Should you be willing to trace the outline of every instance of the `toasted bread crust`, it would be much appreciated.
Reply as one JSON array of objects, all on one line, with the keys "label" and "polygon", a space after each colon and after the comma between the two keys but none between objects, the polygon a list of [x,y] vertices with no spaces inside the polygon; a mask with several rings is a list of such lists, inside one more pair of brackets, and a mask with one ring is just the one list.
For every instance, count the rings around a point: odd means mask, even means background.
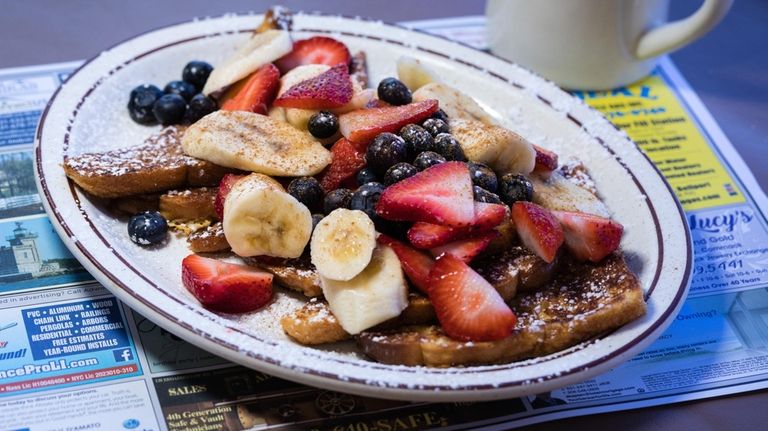
[{"label": "toasted bread crust", "polygon": [[307,256],[294,259],[275,258],[262,256],[261,257],[247,258],[246,262],[274,274],[274,280],[280,285],[302,293],[308,297],[316,297],[322,295],[322,288],[319,275]]},{"label": "toasted bread crust", "polygon": [[218,222],[212,225],[194,232],[189,235],[187,239],[191,250],[196,253],[212,253],[228,251],[230,248],[223,231],[222,223]]},{"label": "toasted bread crust", "polygon": [[213,187],[203,187],[183,190],[172,190],[160,196],[159,203],[159,208],[164,217],[169,220],[185,220],[204,219],[215,220],[218,218],[214,208],[214,202],[218,189]]}]

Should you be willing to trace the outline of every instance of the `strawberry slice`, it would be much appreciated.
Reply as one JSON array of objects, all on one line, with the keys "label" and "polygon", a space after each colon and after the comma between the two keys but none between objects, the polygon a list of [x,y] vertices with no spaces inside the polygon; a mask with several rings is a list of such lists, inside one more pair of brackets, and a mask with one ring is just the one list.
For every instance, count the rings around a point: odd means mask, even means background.
[{"label": "strawberry slice", "polygon": [[274,99],[278,91],[280,80],[280,72],[274,64],[269,63],[256,70],[251,76],[246,79],[242,85],[236,85],[230,90],[226,94],[221,105],[221,110],[238,111],[246,111],[258,113],[263,115],[267,113],[270,104]]},{"label": "strawberry slice", "polygon": [[267,304],[271,300],[273,275],[249,266],[229,263],[193,254],[186,257],[182,262],[182,280],[184,285],[200,302],[204,307],[210,310],[229,313],[240,313],[255,310]]},{"label": "strawberry slice", "polygon": [[332,38],[321,36],[317,36],[308,39],[300,40],[294,42],[292,51],[276,61],[277,66],[283,74],[292,69],[301,65],[312,64],[323,64],[331,66],[342,64],[348,67],[350,60],[350,54],[348,49],[344,43]]},{"label": "strawberry slice", "polygon": [[560,223],[564,231],[566,246],[577,259],[598,262],[619,248],[621,237],[623,233],[623,226],[619,223],[603,217],[577,212],[553,211],[553,215]]},{"label": "strawberry slice", "polygon": [[214,202],[214,208],[219,220],[223,220],[224,204],[226,197],[234,185],[241,179],[245,177],[245,175],[225,174],[222,178]]},{"label": "strawberry slice", "polygon": [[451,255],[443,255],[436,262],[430,274],[430,287],[429,298],[433,304],[439,321],[444,331],[452,338],[470,341],[488,341],[499,340],[509,336],[516,324],[516,317],[491,284],[461,260]]},{"label": "strawberry slice", "polygon": [[511,214],[522,243],[529,249],[546,262],[551,263],[554,259],[560,246],[561,246],[564,240],[564,235],[563,230],[560,224],[550,211],[534,203],[523,201],[516,201],[512,207]]},{"label": "strawberry slice", "polygon": [[365,146],[353,143],[341,137],[331,148],[331,163],[327,169],[321,174],[320,181],[321,188],[327,193],[340,187],[340,185],[353,178],[365,165]]},{"label": "strawberry slice", "polygon": [[534,172],[540,173],[547,176],[558,167],[558,156],[556,153],[535,145],[533,145],[536,154]]},{"label": "strawberry slice", "polygon": [[479,235],[475,237],[452,242],[442,246],[434,248],[430,250],[433,256],[438,257],[444,254],[452,255],[465,263],[469,263],[486,248],[491,241],[501,235],[497,232],[492,230]]},{"label": "strawberry slice", "polygon": [[328,109],[342,107],[352,100],[353,92],[352,83],[348,73],[347,66],[340,64],[314,77],[296,84],[288,89],[274,101],[274,106],[290,108],[309,109]]},{"label": "strawberry slice", "polygon": [[428,249],[442,246],[456,240],[464,238],[471,235],[485,232],[494,228],[504,221],[506,210],[505,205],[478,202],[474,202],[475,212],[475,216],[470,226],[463,228],[455,228],[422,222],[414,223],[408,232],[409,241],[417,248]]},{"label": "strawberry slice", "polygon": [[382,107],[358,110],[344,114],[339,117],[339,127],[342,135],[353,142],[368,143],[381,133],[387,132],[396,133],[404,126],[411,123],[419,123],[433,114],[438,108],[438,100],[429,99],[422,101],[399,106]]},{"label": "strawberry slice", "polygon": [[445,162],[431,167],[413,176],[392,185],[385,189],[376,207],[377,214],[388,220],[402,221],[425,222],[454,227],[469,226],[475,218],[472,184],[467,165],[462,162]]},{"label": "strawberry slice", "polygon": [[402,242],[381,233],[377,239],[378,242],[389,246],[393,249],[401,263],[401,267],[412,284],[424,293],[428,294],[430,286],[429,283],[429,274],[435,262],[433,258],[421,251],[415,249]]}]

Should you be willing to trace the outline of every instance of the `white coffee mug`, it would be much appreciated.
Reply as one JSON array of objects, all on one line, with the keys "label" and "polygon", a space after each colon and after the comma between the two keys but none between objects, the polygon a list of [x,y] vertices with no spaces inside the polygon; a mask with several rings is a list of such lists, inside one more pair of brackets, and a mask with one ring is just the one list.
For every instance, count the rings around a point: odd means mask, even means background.
[{"label": "white coffee mug", "polygon": [[586,90],[594,90],[618,87],[638,80],[652,71],[659,55],[680,48],[705,34],[723,18],[734,0],[704,0],[702,6],[690,17],[667,24],[669,0],[488,0],[486,11],[488,38],[491,51],[534,71],[566,88]]}]

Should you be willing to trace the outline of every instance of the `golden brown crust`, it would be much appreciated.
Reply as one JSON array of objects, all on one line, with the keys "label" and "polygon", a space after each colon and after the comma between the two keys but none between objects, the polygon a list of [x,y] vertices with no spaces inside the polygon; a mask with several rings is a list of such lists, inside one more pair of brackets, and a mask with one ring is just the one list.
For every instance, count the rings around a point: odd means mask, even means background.
[{"label": "golden brown crust", "polygon": [[299,258],[291,259],[276,258],[263,256],[251,258],[247,258],[246,262],[274,274],[274,280],[280,285],[302,293],[308,297],[316,297],[322,295],[322,289],[319,274],[306,255]]},{"label": "golden brown crust", "polygon": [[198,230],[190,234],[187,239],[191,250],[196,253],[212,253],[228,251],[230,248],[223,231],[222,223],[218,222],[203,229]]},{"label": "golden brown crust", "polygon": [[204,219],[215,220],[218,218],[214,208],[214,203],[218,189],[214,187],[203,187],[183,190],[172,190],[161,195],[159,201],[159,210],[164,217],[169,220],[185,220]]}]

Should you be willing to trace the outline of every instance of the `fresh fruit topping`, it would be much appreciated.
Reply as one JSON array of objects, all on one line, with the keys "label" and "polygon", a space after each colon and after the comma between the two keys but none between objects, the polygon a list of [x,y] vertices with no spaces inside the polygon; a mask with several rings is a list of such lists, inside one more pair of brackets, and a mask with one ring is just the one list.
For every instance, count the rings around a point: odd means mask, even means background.
[{"label": "fresh fruit topping", "polygon": [[310,38],[296,41],[294,41],[292,51],[275,62],[282,73],[284,73],[298,66],[309,64],[322,64],[330,66],[334,66],[342,64],[347,68],[350,61],[350,54],[346,45],[339,41],[328,37],[320,36]]},{"label": "fresh fruit topping", "polygon": [[350,201],[350,209],[362,211],[367,214],[370,219],[377,222],[379,218],[376,212],[376,207],[385,188],[383,184],[376,182],[370,182],[362,185],[355,190]]},{"label": "fresh fruit topping", "polygon": [[273,64],[269,63],[256,70],[244,83],[242,87],[236,86],[225,95],[221,107],[222,110],[234,111],[244,111],[253,112],[265,115],[276,95],[279,87],[280,77],[280,72]]},{"label": "fresh fruit topping", "polygon": [[313,233],[319,223],[324,219],[325,215],[326,214],[314,213],[316,214],[312,214],[312,227]]},{"label": "fresh fruit topping", "polygon": [[389,168],[386,172],[384,176],[384,185],[388,186],[413,176],[419,172],[418,168],[408,163],[402,162],[394,165]]},{"label": "fresh fruit topping", "polygon": [[433,166],[446,162],[446,158],[436,152],[430,151],[424,151],[415,158],[413,163],[416,168],[421,171],[425,170]]},{"label": "fresh fruit topping", "polygon": [[351,142],[344,138],[340,138],[331,148],[331,162],[327,170],[321,175],[320,184],[323,189],[327,192],[337,189],[344,180],[354,177],[361,168],[365,167],[365,147]]},{"label": "fresh fruit topping", "polygon": [[182,80],[193,85],[197,88],[197,91],[201,91],[204,87],[207,80],[213,69],[213,68],[209,63],[202,61],[191,61],[186,64],[182,72]]},{"label": "fresh fruit topping", "polygon": [[545,174],[550,173],[555,170],[558,166],[558,155],[554,152],[548,150],[538,146],[534,144],[533,147],[536,153],[535,159],[535,163],[534,172]]},{"label": "fresh fruit topping", "polygon": [[229,263],[193,254],[182,260],[182,282],[189,292],[206,308],[214,311],[230,313],[242,313],[252,311],[262,307],[270,301],[272,294],[272,287],[273,275],[246,265]]},{"label": "fresh fruit topping", "polygon": [[215,111],[218,107],[216,101],[211,98],[206,96],[202,93],[198,93],[191,98],[188,104],[186,115],[187,115],[187,119],[190,123],[194,123],[203,117]]},{"label": "fresh fruit topping", "polygon": [[168,225],[166,220],[158,211],[146,211],[135,215],[130,218],[127,228],[130,239],[135,243],[144,246],[156,244],[160,243],[165,240],[168,229]]},{"label": "fresh fruit topping", "polygon": [[353,192],[349,189],[345,188],[338,188],[327,193],[324,199],[323,206],[323,210],[325,214],[329,214],[336,209],[343,208],[349,209]]},{"label": "fresh fruit topping", "polygon": [[598,262],[619,248],[621,237],[623,233],[623,226],[617,222],[599,216],[576,212],[555,211],[551,212],[560,223],[564,231],[566,247],[570,250],[573,255],[579,259],[594,262]]},{"label": "fresh fruit topping", "polygon": [[434,139],[430,133],[420,126],[415,124],[409,124],[400,129],[399,134],[405,141],[409,158],[413,159],[422,152],[434,150]]},{"label": "fresh fruit topping", "polygon": [[430,288],[429,297],[433,304],[439,321],[446,334],[455,339],[471,341],[490,341],[502,339],[510,335],[516,323],[516,318],[514,314],[491,284],[461,260],[451,255],[444,255],[436,261],[430,275]]},{"label": "fresh fruit topping", "polygon": [[540,206],[530,202],[518,201],[512,205],[511,215],[522,243],[530,250],[546,262],[550,263],[554,260],[559,248],[562,244],[564,240],[564,233],[559,221],[554,217],[550,211]]},{"label": "fresh fruit topping", "polygon": [[368,265],[364,270],[351,280],[343,281],[333,280],[320,276],[323,293],[333,314],[348,333],[355,334],[399,315],[408,304],[407,295],[408,286],[396,254],[389,246],[379,244],[375,249]]},{"label": "fresh fruit topping", "polygon": [[423,64],[420,60],[407,56],[402,56],[397,61],[397,74],[400,80],[412,91],[414,91],[426,84],[440,80],[435,72]]},{"label": "fresh fruit topping", "polygon": [[444,156],[449,161],[468,161],[459,142],[453,136],[448,133],[441,133],[434,137],[434,146],[435,152]]},{"label": "fresh fruit topping", "polygon": [[274,106],[303,109],[326,109],[342,107],[352,99],[353,93],[352,83],[349,77],[346,64],[339,64],[314,77],[296,84],[285,91],[275,100]]},{"label": "fresh fruit topping", "polygon": [[419,248],[426,249],[430,249],[448,244],[450,242],[476,234],[484,233],[494,228],[504,221],[506,214],[506,207],[503,205],[475,202],[474,206],[475,210],[475,216],[472,222],[469,226],[461,228],[455,228],[429,223],[414,223],[408,232],[408,238],[413,245]]},{"label": "fresh fruit topping", "polygon": [[438,119],[448,124],[449,122],[449,118],[446,112],[442,109],[439,109],[429,118]]},{"label": "fresh fruit topping", "polygon": [[498,180],[494,171],[486,165],[482,163],[468,162],[470,176],[474,185],[482,188],[491,193],[496,193],[498,186]]},{"label": "fresh fruit topping", "polygon": [[197,90],[194,85],[184,81],[176,80],[177,81],[172,81],[167,84],[166,85],[163,90],[165,94],[177,94],[183,98],[188,103],[192,97],[197,94]]},{"label": "fresh fruit topping", "polygon": [[406,85],[397,79],[395,78],[389,77],[382,80],[377,87],[377,94],[379,99],[391,105],[399,106],[408,104],[412,102],[412,96],[411,92]]},{"label": "fresh fruit topping", "polygon": [[235,254],[245,257],[264,255],[287,258],[296,258],[302,255],[312,233],[312,219],[309,209],[283,190],[279,183],[265,175],[254,173],[236,182],[225,199],[224,206],[223,228],[225,236]]},{"label": "fresh fruit topping", "polygon": [[472,185],[466,164],[461,162],[447,162],[432,167],[387,188],[382,195],[375,211],[385,219],[401,221],[419,221],[455,227],[466,226],[472,223],[475,217],[472,189]]},{"label": "fresh fruit topping", "polygon": [[371,182],[379,182],[378,176],[374,173],[372,169],[367,167],[365,167],[359,171],[356,176],[357,183],[360,185],[365,184]]},{"label": "fresh fruit topping", "polygon": [[163,91],[153,85],[144,84],[136,87],[130,93],[128,105],[127,105],[130,117],[137,123],[147,125],[155,124],[157,120],[153,111],[154,106],[157,100],[163,96]]},{"label": "fresh fruit topping", "polygon": [[319,209],[323,201],[324,193],[317,179],[310,177],[302,177],[291,180],[287,188],[287,192],[312,211],[316,209]]},{"label": "fresh fruit topping", "polygon": [[503,203],[498,195],[476,185],[473,185],[473,192],[475,201],[485,203],[490,203],[499,204]]},{"label": "fresh fruit topping", "polygon": [[400,137],[392,133],[385,132],[378,135],[374,139],[368,146],[366,152],[366,160],[367,166],[373,170],[378,176],[383,177],[389,168],[395,164],[407,161],[407,151],[405,141]]},{"label": "fresh fruit topping", "polygon": [[154,115],[159,122],[164,125],[169,125],[181,123],[186,112],[186,102],[183,97],[176,94],[165,94],[156,101],[153,108]]},{"label": "fresh fruit topping", "polygon": [[426,130],[434,137],[442,133],[450,133],[450,128],[447,122],[440,119],[430,117],[426,120],[424,122],[422,126]]},{"label": "fresh fruit topping", "polygon": [[438,105],[436,100],[426,100],[421,102],[413,103],[407,105],[358,110],[341,115],[339,119],[341,133],[348,139],[355,142],[368,143],[381,133],[387,132],[394,133],[406,124],[418,122],[432,115],[437,109]]},{"label": "fresh fruit topping", "polygon": [[310,241],[311,259],[321,277],[333,280],[347,281],[355,277],[367,267],[371,259],[373,251],[376,246],[376,231],[373,223],[367,215],[360,211],[345,209],[338,209],[328,214],[317,226]]},{"label": "fresh fruit topping", "polygon": [[384,244],[390,246],[394,250],[407,277],[413,285],[424,293],[428,294],[430,286],[429,283],[429,274],[434,264],[434,258],[422,251],[416,249],[387,235],[382,234],[376,239],[380,244]]},{"label": "fresh fruit topping", "polygon": [[498,193],[500,200],[511,207],[516,201],[532,201],[533,197],[533,186],[530,180],[520,174],[506,174],[501,177]]},{"label": "fresh fruit topping", "polygon": [[387,107],[393,106],[381,100],[374,97],[368,101],[364,107],[364,109],[369,109]]},{"label": "fresh fruit topping", "polygon": [[491,241],[501,235],[497,232],[493,230],[478,235],[474,237],[452,242],[442,246],[434,248],[430,250],[433,256],[438,257],[444,254],[448,254],[453,256],[466,263],[470,263],[474,258],[484,251]]},{"label": "fresh fruit topping", "polygon": [[467,158],[475,162],[485,163],[499,175],[510,173],[528,174],[532,171],[535,165],[536,154],[531,143],[521,136],[505,128],[488,124],[475,120],[458,118],[450,120],[451,133],[460,143]]},{"label": "fresh fruit topping", "polygon": [[326,139],[331,137],[337,133],[339,128],[338,117],[334,114],[328,111],[321,111],[311,116],[308,122],[308,131],[315,137],[319,139]]},{"label": "fresh fruit topping", "polygon": [[237,182],[245,177],[245,175],[225,174],[221,179],[214,202],[214,208],[219,220],[223,220],[224,206],[225,199],[233,187]]}]

